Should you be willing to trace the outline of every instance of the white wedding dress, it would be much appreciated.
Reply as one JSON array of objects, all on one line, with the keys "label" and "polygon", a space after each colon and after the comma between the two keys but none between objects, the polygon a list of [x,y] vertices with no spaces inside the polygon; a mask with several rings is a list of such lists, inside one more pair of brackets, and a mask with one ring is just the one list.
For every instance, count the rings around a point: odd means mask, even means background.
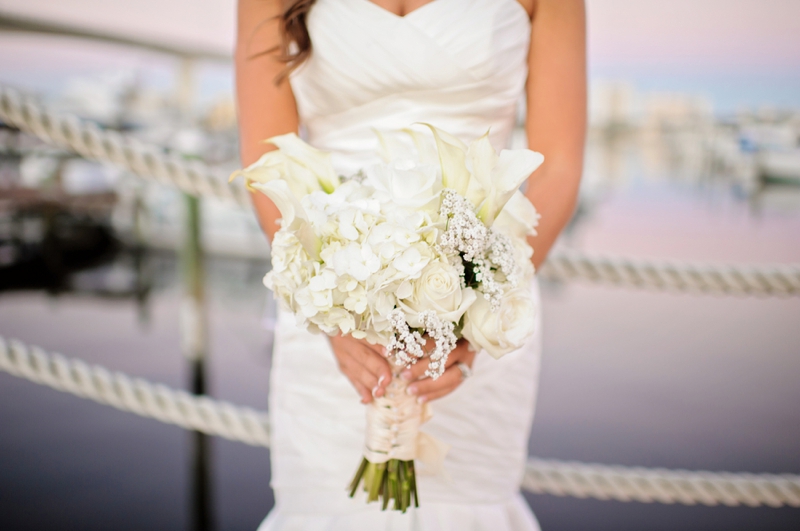
[{"label": "white wedding dress", "polygon": [[[366,504],[363,498],[350,499],[345,491],[362,457],[366,410],[348,380],[339,372],[327,338],[298,329],[292,316],[279,309],[271,374],[269,412],[272,429],[271,472],[276,504],[258,531],[442,530],[525,531],[540,529],[520,492],[537,387],[541,343],[539,329],[524,347],[496,361],[483,351],[474,359],[474,374],[449,395],[433,402],[433,418],[421,430],[452,446],[444,462],[444,474],[417,478],[421,507],[402,514],[396,511],[381,511],[378,503]],[[509,144],[518,102],[524,90],[530,30],[529,16],[516,0],[435,0],[401,18],[366,0],[317,0],[306,19],[314,48],[310,59],[290,77],[307,140],[315,147],[333,152],[334,167],[345,176],[376,160],[377,141],[372,129],[399,129],[417,122],[428,122],[469,142],[491,129],[490,138],[497,150]]]}]

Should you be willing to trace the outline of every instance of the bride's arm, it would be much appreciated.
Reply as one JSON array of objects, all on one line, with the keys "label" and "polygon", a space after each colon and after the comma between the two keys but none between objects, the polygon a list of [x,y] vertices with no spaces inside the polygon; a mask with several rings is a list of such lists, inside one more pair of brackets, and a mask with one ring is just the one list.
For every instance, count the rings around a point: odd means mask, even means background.
[{"label": "bride's arm", "polygon": [[[276,86],[275,80],[285,65],[277,59],[278,54],[273,51],[280,43],[279,17],[282,4],[282,0],[238,0],[237,37],[235,57],[236,91],[240,140],[240,151],[242,163],[246,166],[254,162],[264,153],[275,147],[262,143],[264,139],[290,132],[298,132],[298,117],[294,97],[287,80]],[[271,240],[278,227],[275,220],[281,216],[276,206],[263,193],[255,193],[251,196],[262,228]]]},{"label": "bride's arm", "polygon": [[542,214],[537,235],[529,240],[535,251],[533,261],[537,267],[541,264],[558,236],[569,220],[575,208],[582,169],[586,126],[586,62],[585,9],[583,0],[537,0],[534,7],[529,62],[529,75],[527,87],[527,111],[526,130],[529,148],[544,154],[545,162],[530,178],[525,194]]}]

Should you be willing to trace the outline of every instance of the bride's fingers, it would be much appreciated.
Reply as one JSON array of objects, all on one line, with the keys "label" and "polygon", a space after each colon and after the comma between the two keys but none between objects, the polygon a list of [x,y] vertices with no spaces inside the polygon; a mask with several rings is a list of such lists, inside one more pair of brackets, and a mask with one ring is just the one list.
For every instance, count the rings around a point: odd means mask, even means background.
[{"label": "bride's fingers", "polygon": [[388,363],[384,358],[378,357],[375,353],[370,351],[366,352],[357,347],[347,352],[344,364],[348,366],[348,373],[351,378],[356,379],[366,388],[369,390],[371,397],[382,397],[385,393],[386,388],[391,381],[391,373],[389,369]]},{"label": "bride's fingers", "polygon": [[355,361],[359,364],[374,378],[370,380],[370,388],[373,395],[378,397],[382,396],[391,380],[391,372],[388,361],[373,350],[363,347],[357,346],[350,351]]},{"label": "bride's fingers", "polygon": [[373,398],[369,389],[364,386],[357,380],[350,378],[351,383],[357,392],[361,397],[361,402],[364,404],[371,402]]},{"label": "bride's fingers", "polygon": [[371,402],[374,395],[372,389],[376,388],[377,379],[361,365],[349,359],[340,364],[340,369],[351,382],[361,396],[363,403]]},{"label": "bride's fingers", "polygon": [[408,393],[417,396],[419,401],[426,402],[443,396],[453,391],[463,380],[463,376],[460,370],[456,367],[449,367],[438,379],[434,380],[431,378],[421,380],[413,383],[408,386]]},{"label": "bride's fingers", "polygon": [[[391,380],[391,371],[388,363],[384,357],[376,351],[374,346],[364,341],[358,340],[349,336],[331,336],[331,342],[332,348],[340,369],[354,384],[357,380],[360,385],[368,391],[368,402],[375,396],[379,397],[385,395],[385,390]],[[364,395],[359,388],[359,393]]]}]

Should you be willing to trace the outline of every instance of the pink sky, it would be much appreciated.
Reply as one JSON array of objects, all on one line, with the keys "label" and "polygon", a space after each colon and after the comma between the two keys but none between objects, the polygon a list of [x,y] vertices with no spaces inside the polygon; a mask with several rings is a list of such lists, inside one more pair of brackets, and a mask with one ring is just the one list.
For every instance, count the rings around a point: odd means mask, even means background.
[{"label": "pink sky", "polygon": [[[742,68],[771,71],[793,69],[800,71],[800,0],[587,0],[591,61],[598,66],[641,66],[659,64],[666,67],[711,68],[728,71]],[[170,42],[196,43],[222,50],[230,50],[233,39],[236,0],[58,0],[0,0],[0,11],[47,18]]]},{"label": "pink sky", "polygon": [[591,57],[596,66],[641,66],[657,64],[667,68],[684,67],[694,70],[713,70],[729,72],[741,69],[773,72],[794,70],[794,74],[800,74],[800,0],[588,0],[589,45]]}]

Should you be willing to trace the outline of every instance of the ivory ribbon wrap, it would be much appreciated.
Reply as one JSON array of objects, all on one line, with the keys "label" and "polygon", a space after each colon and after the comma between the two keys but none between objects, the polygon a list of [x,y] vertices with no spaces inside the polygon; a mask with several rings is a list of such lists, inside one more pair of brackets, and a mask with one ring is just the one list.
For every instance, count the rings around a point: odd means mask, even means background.
[{"label": "ivory ribbon wrap", "polygon": [[443,463],[450,446],[419,430],[420,425],[431,418],[432,412],[428,404],[420,405],[415,397],[406,393],[408,383],[398,377],[394,377],[388,387],[384,396],[376,399],[367,406],[367,420],[364,456],[372,463],[384,463],[391,459],[408,460],[417,460],[426,466],[423,473],[435,474],[443,471]]}]

